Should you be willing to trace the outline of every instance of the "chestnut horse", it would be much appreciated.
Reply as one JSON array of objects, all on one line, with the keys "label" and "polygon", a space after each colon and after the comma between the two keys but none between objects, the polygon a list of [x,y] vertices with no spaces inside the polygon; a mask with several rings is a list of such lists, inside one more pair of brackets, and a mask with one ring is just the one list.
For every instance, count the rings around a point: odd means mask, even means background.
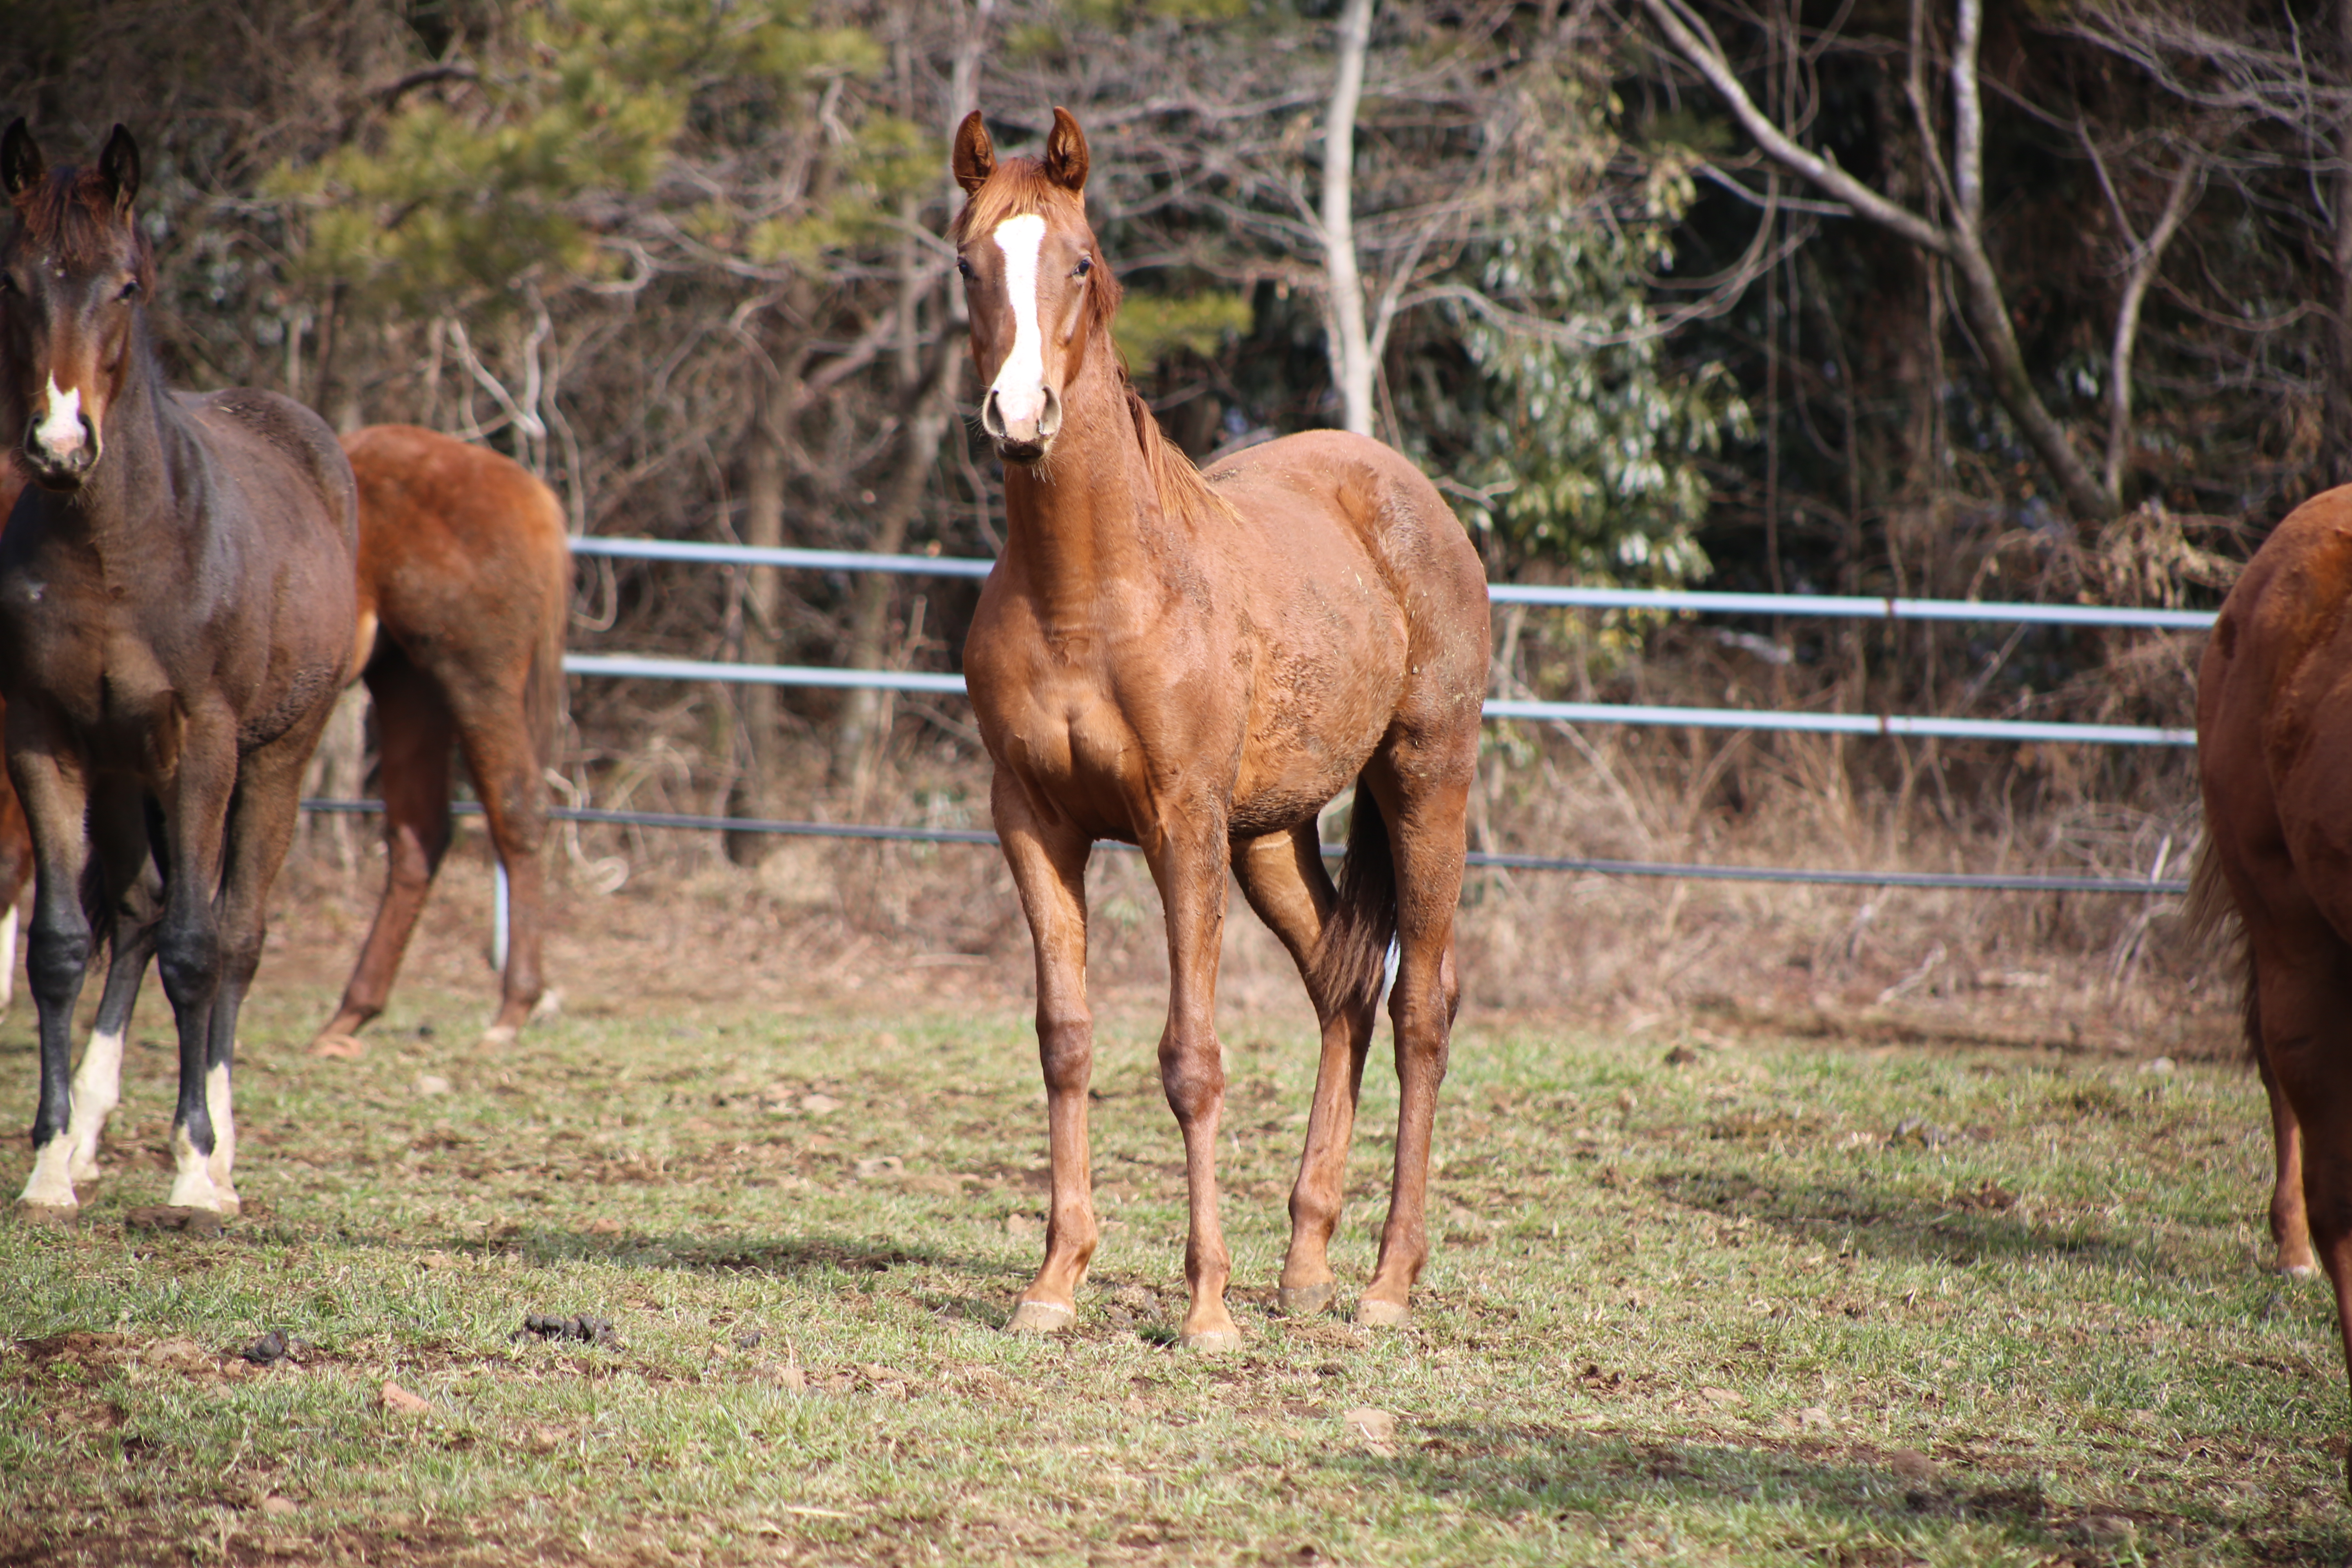
[{"label": "chestnut horse", "polygon": [[292,835],[302,770],[351,669],[357,500],[349,464],[325,424],[290,399],[244,388],[194,397],[165,387],[145,320],[153,258],[132,209],[140,177],[136,143],[117,125],[93,169],[49,168],[21,119],[0,135],[0,184],[14,211],[0,253],[0,430],[19,433],[33,478],[0,537],[0,698],[5,698],[7,767],[32,827],[37,867],[26,969],[39,1015],[41,1083],[33,1131],[37,1159],[19,1206],[31,1218],[70,1218],[79,1206],[69,1173],[69,1027],[93,946],[84,874],[94,865],[101,900],[116,912],[118,956],[126,922],[149,923],[142,889],[161,893],[153,939],[180,1037],[180,1086],[172,1134],[174,1205],[224,1215],[236,1213],[231,1080],[236,1018],[261,953],[268,892]]},{"label": "chestnut horse", "polygon": [[[1401,1323],[1427,1252],[1423,1203],[1434,1110],[1458,994],[1452,941],[1490,641],[1480,558],[1433,486],[1401,455],[1368,438],[1327,430],[1262,444],[1201,473],[1167,442],[1121,367],[1109,329],[1119,294],[1084,216],[1087,145],[1074,118],[1057,108],[1042,160],[996,158],[979,113],[959,128],[952,169],[968,199],[953,226],[984,395],[980,419],[1005,462],[1007,542],[980,598],[963,657],[971,697],[993,766],[992,815],[1035,942],[1038,1037],[1048,1100],[1052,1197],[1044,1263],[1007,1324],[1029,1332],[1066,1328],[1099,1233],[1091,1196],[1087,1116],[1093,1033],[1086,994],[1086,865],[1097,837],[1139,845],[1166,907],[1171,1000],[1159,1054],[1163,1087],[1185,1142],[1190,1206],[1184,1345],[1223,1350],[1240,1339],[1223,1300],[1231,1266],[1218,1222],[1214,1154],[1225,1079],[1213,1012],[1229,871],[1298,964],[1322,1028],[1322,1048],[1278,1298],[1286,1311],[1319,1311],[1337,1292],[1326,1250],[1339,1219],[1356,1101],[1393,938],[1398,952],[1391,1003],[1402,1095],[1391,1196],[1375,1273],[1356,1305],[1360,1323]],[[1356,785],[1346,859],[1336,891],[1319,856],[1318,812],[1349,784]]]},{"label": "chestnut horse", "polygon": [[2207,829],[2192,889],[2192,920],[2210,928],[2238,915],[2245,961],[2244,1021],[2247,1044],[2269,1093],[2277,1166],[2269,1217],[2282,1272],[2308,1275],[2323,1267],[2336,1293],[2340,1331],[2352,1356],[2352,806],[2345,794],[2352,771],[2352,486],[2328,490],[2300,506],[2273,531],[2225,600],[2200,666],[2198,689],[2198,754]]},{"label": "chestnut horse", "polygon": [[361,496],[358,591],[363,677],[375,708],[388,861],[383,898],[335,1016],[315,1043],[333,1049],[382,1009],[450,835],[451,743],[460,747],[509,889],[509,931],[499,1010],[481,1043],[492,1048],[512,1043],[540,998],[547,784],[562,698],[562,647],[572,594],[572,566],[563,512],[551,490],[520,465],[498,453],[414,426],[364,427],[343,439]]}]

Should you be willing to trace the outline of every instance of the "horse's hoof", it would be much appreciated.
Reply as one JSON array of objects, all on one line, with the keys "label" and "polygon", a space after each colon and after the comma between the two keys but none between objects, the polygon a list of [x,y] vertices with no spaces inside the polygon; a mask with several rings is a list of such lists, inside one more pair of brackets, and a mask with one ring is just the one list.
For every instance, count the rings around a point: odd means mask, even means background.
[{"label": "horse's hoof", "polygon": [[16,1216],[23,1224],[55,1228],[70,1228],[77,1223],[79,1211],[79,1205],[57,1205],[20,1202],[16,1206]]},{"label": "horse's hoof", "polygon": [[478,1048],[486,1051],[503,1050],[514,1045],[519,1037],[519,1028],[513,1026],[498,1025],[486,1029],[478,1043]]},{"label": "horse's hoof", "polygon": [[1076,1319],[1073,1309],[1048,1302],[1024,1300],[1018,1303],[1004,1325],[1008,1332],[1030,1335],[1047,1335],[1066,1332],[1073,1327]]},{"label": "horse's hoof", "polygon": [[1410,1306],[1367,1297],[1360,1300],[1353,1320],[1359,1326],[1378,1328],[1404,1326],[1409,1321]]},{"label": "horse's hoof", "polygon": [[1285,1287],[1278,1290],[1276,1307],[1279,1314],[1287,1317],[1311,1317],[1330,1310],[1336,1296],[1336,1281],[1296,1289]]},{"label": "horse's hoof", "polygon": [[309,1047],[310,1055],[318,1058],[355,1061],[365,1054],[365,1046],[356,1036],[343,1033],[320,1034]]},{"label": "horse's hoof", "polygon": [[1236,1352],[1242,1348],[1242,1337],[1238,1330],[1227,1328],[1184,1334],[1180,1341],[1181,1347],[1189,1352],[1206,1354],[1217,1354]]},{"label": "horse's hoof", "polygon": [[2274,1271],[2284,1279],[2299,1280],[2316,1279],[2319,1272],[2315,1266],[2305,1264],[2282,1264]]}]

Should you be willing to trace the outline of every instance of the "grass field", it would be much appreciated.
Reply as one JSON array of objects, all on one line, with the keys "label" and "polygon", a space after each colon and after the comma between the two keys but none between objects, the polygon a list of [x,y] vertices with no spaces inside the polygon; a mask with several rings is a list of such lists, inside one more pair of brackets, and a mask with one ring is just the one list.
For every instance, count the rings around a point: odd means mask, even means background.
[{"label": "grass field", "polygon": [[[1441,1116],[1433,1266],[1401,1332],[1269,1315],[1312,1063],[1306,1027],[1230,1027],[1226,1207],[1246,1350],[1222,1359],[1176,1351],[1183,1211],[1179,1146],[1150,1065],[1159,1019],[1139,1002],[1106,1016],[1094,1135],[1107,1236],[1072,1337],[1014,1340],[999,1324],[1042,1248],[1043,1102],[1025,1016],[959,1008],[943,976],[936,1011],[782,1015],[748,1006],[554,1020],[497,1061],[471,1054],[481,1000],[413,990],[360,1062],[314,1060],[299,1046],[329,994],[267,985],[248,1012],[239,1087],[243,1218],[219,1240],[125,1228],[129,1210],[163,1199],[168,1054],[134,1047],[106,1181],[72,1233],[0,1225],[0,1563],[2194,1563],[2342,1562],[2352,1545],[2343,1491],[2347,1393],[2323,1285],[2280,1285],[2263,1272],[2267,1127],[2250,1076],[2213,1066],[2155,1074],[2126,1059],[1693,1037],[1675,1025],[1614,1038],[1539,1023],[1465,1017]],[[1394,1084],[1375,1059],[1339,1262],[1344,1288],[1366,1276],[1384,1193]],[[0,1127],[28,1123],[35,1067],[21,1009],[0,1036]],[[527,1314],[609,1318],[616,1346],[515,1338]],[[236,1353],[270,1330],[297,1341],[295,1359],[260,1370]]]}]

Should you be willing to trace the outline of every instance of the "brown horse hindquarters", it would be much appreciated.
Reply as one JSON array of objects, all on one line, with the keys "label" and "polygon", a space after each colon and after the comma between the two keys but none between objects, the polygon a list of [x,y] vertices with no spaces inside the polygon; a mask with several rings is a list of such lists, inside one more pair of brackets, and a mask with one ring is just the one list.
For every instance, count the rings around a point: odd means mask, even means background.
[{"label": "brown horse hindquarters", "polygon": [[2307,1266],[2314,1248],[2336,1291],[2347,1354],[2352,1357],[2352,487],[2317,496],[2279,524],[2225,602],[2200,668],[2199,760],[2208,835],[2200,883],[2218,873],[2242,923],[2248,964],[2247,1039],[2270,1094],[2279,1156],[2271,1214],[2282,1267]]},{"label": "brown horse hindquarters", "polygon": [[571,563],[562,512],[551,491],[517,463],[488,450],[414,426],[363,428],[344,440],[361,493],[360,601],[362,624],[375,626],[374,651],[364,675],[377,709],[388,857],[385,893],[335,1016],[320,1038],[347,1036],[381,1012],[448,838],[449,745],[460,746],[510,889],[509,938],[500,1007],[484,1044],[510,1043],[541,998],[546,781],[561,698],[562,636],[570,607]]}]

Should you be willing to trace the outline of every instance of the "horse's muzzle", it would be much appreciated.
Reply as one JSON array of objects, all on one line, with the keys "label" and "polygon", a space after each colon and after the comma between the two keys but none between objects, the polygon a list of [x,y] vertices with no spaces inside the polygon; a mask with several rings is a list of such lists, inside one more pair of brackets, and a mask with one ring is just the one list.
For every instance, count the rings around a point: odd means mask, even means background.
[{"label": "horse's muzzle", "polygon": [[28,431],[21,447],[35,483],[51,491],[77,490],[99,460],[100,447],[96,434],[82,417],[78,439],[63,442],[46,436],[41,426]]},{"label": "horse's muzzle", "polygon": [[1036,412],[1008,419],[995,387],[990,388],[984,396],[981,415],[982,429],[991,437],[1001,458],[1008,462],[1029,463],[1044,458],[1062,423],[1062,400],[1053,387],[1042,388],[1042,399]]}]

